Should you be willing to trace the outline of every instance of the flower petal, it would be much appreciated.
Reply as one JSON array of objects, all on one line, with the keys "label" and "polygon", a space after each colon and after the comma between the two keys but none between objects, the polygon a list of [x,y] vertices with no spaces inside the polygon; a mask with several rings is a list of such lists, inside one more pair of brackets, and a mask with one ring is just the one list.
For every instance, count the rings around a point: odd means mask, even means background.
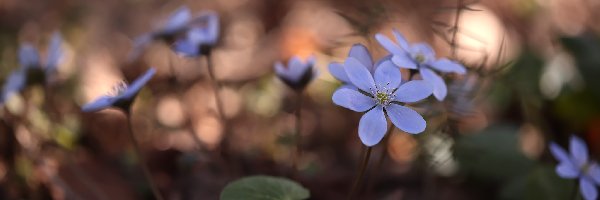
[{"label": "flower petal", "polygon": [[332,100],[335,104],[357,112],[363,112],[375,106],[375,101],[370,97],[364,95],[356,90],[352,89],[349,87],[342,87],[336,90],[332,96]]},{"label": "flower petal", "polygon": [[582,178],[581,177],[579,181],[580,190],[585,200],[596,200],[598,196],[598,192],[596,186],[594,186],[592,182],[591,183],[588,179]]},{"label": "flower petal", "polygon": [[385,61],[381,63],[380,64],[374,74],[375,82],[378,86],[385,86],[389,89],[397,89],[401,82],[402,76],[399,69],[390,61]]},{"label": "flower petal", "polygon": [[572,163],[572,162],[569,155],[568,154],[564,149],[557,144],[553,142],[551,142],[550,145],[550,152],[552,153],[556,160],[557,160],[561,163]]},{"label": "flower petal", "polygon": [[574,167],[572,163],[570,162],[561,162],[556,168],[556,172],[560,177],[565,178],[576,178],[580,174],[578,169]]},{"label": "flower petal", "polygon": [[371,110],[363,115],[360,120],[359,125],[359,137],[364,145],[369,146],[373,146],[377,144],[381,141],[385,134],[387,130],[387,121],[384,114],[382,106],[377,106]]},{"label": "flower petal", "polygon": [[395,100],[400,102],[409,103],[416,102],[426,98],[431,95],[433,91],[433,87],[432,86],[429,82],[421,80],[413,80],[415,81],[410,81],[401,85],[397,90],[395,94],[396,94],[396,98]]},{"label": "flower petal", "polygon": [[400,68],[411,69],[417,69],[417,64],[409,55],[402,53],[404,54],[394,54],[394,56],[392,58],[392,62],[397,66]]},{"label": "flower petal", "polygon": [[361,63],[356,59],[351,57],[348,57],[345,62],[344,64],[344,68],[348,77],[352,83],[352,84],[356,86],[360,89],[364,91],[370,91],[371,88],[374,88],[375,84],[375,83],[371,74],[367,68]]},{"label": "flower petal", "polygon": [[596,164],[595,162],[591,164],[588,170],[588,176],[598,185],[600,185],[600,167],[597,162]]},{"label": "flower petal", "polygon": [[132,49],[127,58],[129,62],[131,62],[135,60],[142,54],[146,47],[150,44],[153,39],[153,35],[148,33],[144,34],[135,38],[132,45]]},{"label": "flower petal", "polygon": [[442,58],[429,64],[432,68],[445,73],[453,73],[464,74],[466,73],[466,69],[463,65],[445,58]]},{"label": "flower petal", "polygon": [[570,139],[570,147],[569,145],[571,155],[574,159],[575,164],[580,167],[584,165],[588,162],[589,155],[588,154],[588,150],[585,141],[578,137],[573,135]]},{"label": "flower petal", "polygon": [[94,112],[111,107],[116,102],[116,98],[114,97],[106,96],[102,96],[90,103],[86,104],[82,107],[82,111],[85,112]]},{"label": "flower petal", "polygon": [[344,69],[343,63],[333,62],[329,64],[328,69],[332,76],[340,81],[345,83],[349,83],[350,81]]},{"label": "flower petal", "polygon": [[14,72],[13,72],[8,76],[6,81],[3,87],[2,93],[0,97],[0,103],[2,103],[6,101],[10,98],[11,95],[20,91],[25,87],[26,81],[26,76],[24,70],[18,70]]},{"label": "flower petal", "polygon": [[170,15],[168,20],[164,26],[162,31],[169,33],[175,32],[187,25],[191,18],[191,13],[189,8],[185,6],[182,6],[175,11]]},{"label": "flower petal", "polygon": [[401,54],[405,52],[402,48],[395,43],[386,36],[382,34],[379,33],[375,35],[375,39],[389,52],[393,54]]},{"label": "flower petal", "polygon": [[426,127],[426,122],[420,114],[412,109],[407,107],[395,104],[391,104],[386,107],[387,115],[395,126],[404,131],[411,134],[416,134],[420,133],[424,131]]},{"label": "flower petal", "polygon": [[309,66],[305,63],[297,56],[293,56],[288,62],[287,70],[286,74],[289,79],[295,82],[299,80],[301,77],[306,71]]},{"label": "flower petal", "polygon": [[441,77],[431,70],[427,68],[420,68],[420,73],[423,79],[424,80],[430,83],[433,87],[433,93],[436,98],[440,101],[441,101],[446,97],[447,93],[447,88],[445,82]]},{"label": "flower petal", "polygon": [[173,50],[178,54],[182,56],[189,57],[195,57],[200,55],[200,52],[199,47],[196,43],[191,41],[187,39],[183,39],[185,40],[180,40],[174,43],[173,46]]},{"label": "flower petal", "polygon": [[219,21],[219,17],[217,13],[213,11],[204,11],[200,13],[200,18],[204,19],[206,22],[205,32],[207,37],[206,36],[205,44],[210,45],[214,45],[218,41],[220,29],[219,26],[220,26]]},{"label": "flower petal", "polygon": [[423,55],[425,60],[423,62],[425,63],[433,61],[435,58],[435,53],[433,49],[426,43],[419,43],[412,45],[410,48],[410,52],[413,57],[413,58],[418,54],[419,54]]},{"label": "flower petal", "polygon": [[59,32],[54,32],[51,39],[50,43],[48,46],[47,52],[46,67],[46,73],[49,73],[54,72],[63,54],[61,47],[62,42],[62,38]]},{"label": "flower petal", "polygon": [[129,85],[127,89],[123,94],[118,97],[118,99],[131,100],[141,89],[154,75],[156,73],[156,69],[152,67],[151,67],[141,76],[139,77],[133,82]]},{"label": "flower petal", "polygon": [[19,49],[19,62],[24,68],[38,66],[39,64],[39,56],[36,48],[32,45],[28,43],[24,43],[23,45],[22,43]]},{"label": "flower petal", "polygon": [[[349,56],[350,57],[356,58],[359,61],[365,66],[367,66],[367,68],[371,68],[373,67],[373,63],[372,58],[368,50],[364,45],[360,44],[356,44],[351,47],[348,57]],[[368,69],[372,72],[374,70],[370,69]]]},{"label": "flower petal", "polygon": [[400,46],[401,48],[405,50],[405,51],[409,49],[409,45],[407,41],[399,31],[395,29],[392,30],[393,34],[395,37],[397,42]]}]

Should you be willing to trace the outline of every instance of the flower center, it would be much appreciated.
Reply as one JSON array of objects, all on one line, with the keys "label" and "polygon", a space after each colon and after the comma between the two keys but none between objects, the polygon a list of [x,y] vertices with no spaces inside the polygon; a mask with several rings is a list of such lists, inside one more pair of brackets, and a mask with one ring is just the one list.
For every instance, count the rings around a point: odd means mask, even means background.
[{"label": "flower center", "polygon": [[388,88],[389,83],[388,83],[384,85],[376,85],[375,88],[371,88],[371,93],[373,94],[373,98],[376,103],[380,105],[385,106],[389,105],[395,98],[395,92],[393,88]]},{"label": "flower center", "polygon": [[416,53],[415,60],[419,63],[423,63],[425,61],[425,57],[422,53],[418,53],[417,55]]},{"label": "flower center", "polygon": [[589,163],[585,163],[582,167],[581,165],[581,169],[580,169],[582,173],[583,174],[587,174],[585,175],[589,174],[591,168],[591,164],[588,162]]},{"label": "flower center", "polygon": [[122,94],[127,90],[128,86],[126,82],[122,80],[121,80],[113,86],[111,90],[106,94],[109,96],[118,96]]}]

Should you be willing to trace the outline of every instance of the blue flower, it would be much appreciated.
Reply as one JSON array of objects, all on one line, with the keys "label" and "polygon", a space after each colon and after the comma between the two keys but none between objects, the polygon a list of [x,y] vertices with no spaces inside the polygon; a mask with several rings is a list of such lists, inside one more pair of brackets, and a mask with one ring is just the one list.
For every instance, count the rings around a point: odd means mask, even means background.
[{"label": "blue flower", "polygon": [[572,179],[578,178],[580,190],[586,200],[595,200],[598,196],[598,192],[595,185],[600,185],[600,166],[596,162],[589,160],[589,157],[587,147],[584,141],[576,136],[572,136],[570,139],[570,155],[562,148],[553,141],[550,145],[551,154],[560,162],[556,168],[556,171],[559,176],[563,178]]},{"label": "blue flower", "polygon": [[292,88],[296,90],[301,90],[305,88],[308,84],[312,80],[318,75],[318,71],[314,67],[315,63],[315,59],[313,56],[309,57],[304,63],[299,57],[295,56],[288,60],[287,68],[279,61],[275,63],[274,67],[276,75],[287,85]]},{"label": "blue flower", "polygon": [[440,101],[444,99],[447,94],[447,88],[443,78],[434,72],[434,70],[443,73],[450,73],[465,74],[466,70],[465,67],[458,63],[445,58],[437,59],[435,57],[435,53],[431,47],[425,43],[420,43],[409,45],[407,41],[398,31],[394,30],[393,33],[397,41],[397,44],[382,34],[376,34],[375,37],[382,46],[393,55],[391,59],[396,66],[407,69],[418,70],[424,80],[430,82],[433,86],[433,94]]},{"label": "blue flower", "polygon": [[384,136],[387,130],[387,125],[386,114],[397,128],[412,134],[416,134],[425,131],[426,123],[421,115],[412,109],[404,106],[404,103],[410,103],[419,101],[431,95],[433,90],[430,84],[424,81],[411,81],[401,84],[401,74],[397,67],[389,60],[384,61],[379,63],[372,75],[369,70],[371,66],[367,67],[360,61],[352,56],[346,59],[343,67],[347,77],[354,87],[342,87],[335,91],[332,97],[333,102],[338,105],[357,112],[366,112],[359,121],[359,136],[363,144],[370,146],[376,145]]},{"label": "blue flower", "polygon": [[116,94],[112,95],[108,95],[102,96],[94,101],[83,106],[82,109],[83,112],[93,112],[97,111],[111,107],[116,107],[128,111],[130,106],[133,101],[135,97],[145,84],[153,77],[156,72],[156,69],[150,67],[143,75],[137,79],[129,86],[124,83],[121,84],[116,87]]},{"label": "blue flower", "polygon": [[129,60],[133,60],[137,58],[146,47],[153,41],[159,39],[167,41],[171,41],[174,40],[175,36],[188,29],[188,25],[192,19],[191,12],[189,8],[185,6],[182,6],[172,13],[168,18],[165,24],[161,25],[155,30],[144,34],[134,39],[133,49],[131,54],[129,56]]},{"label": "blue flower", "polygon": [[208,54],[211,48],[218,42],[219,36],[219,17],[217,13],[212,11],[203,11],[190,25],[189,31],[188,29],[185,37],[175,42],[173,47],[175,52],[185,56],[191,57]]},{"label": "blue flower", "polygon": [[[365,46],[361,44],[354,44],[351,49],[348,56],[357,60],[366,67],[371,74],[373,74],[377,65],[374,65],[370,54]],[[352,84],[345,71],[343,63],[335,62],[331,62],[328,67],[329,71],[332,75],[334,77],[345,84]]]},{"label": "blue flower", "polygon": [[47,54],[45,61],[42,65],[38,51],[32,44],[28,43],[21,44],[18,51],[18,59],[20,66],[19,68],[10,74],[5,83],[0,97],[0,103],[5,102],[12,95],[21,91],[26,86],[28,82],[38,81],[43,82],[49,77],[55,73],[59,62],[63,55],[62,46],[62,36],[56,31],[52,36],[46,52]]}]

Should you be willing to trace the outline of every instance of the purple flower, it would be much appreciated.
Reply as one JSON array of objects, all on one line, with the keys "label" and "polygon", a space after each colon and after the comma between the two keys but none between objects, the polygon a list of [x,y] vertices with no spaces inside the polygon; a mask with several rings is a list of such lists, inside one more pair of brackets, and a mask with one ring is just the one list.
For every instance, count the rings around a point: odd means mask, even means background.
[{"label": "purple flower", "polygon": [[[374,73],[376,65],[373,64],[372,58],[368,50],[364,45],[360,44],[354,44],[349,52],[348,58],[349,56],[357,60],[366,67],[368,71],[372,74]],[[345,71],[343,63],[333,62],[329,64],[328,68],[332,76],[339,80],[345,84],[352,84]]]},{"label": "purple flower", "polygon": [[431,47],[425,43],[420,43],[409,45],[407,41],[398,31],[394,30],[393,33],[398,43],[394,42],[387,37],[381,34],[377,34],[375,37],[382,46],[393,55],[391,59],[396,66],[407,69],[418,70],[424,80],[430,82],[433,86],[433,94],[440,101],[444,99],[447,93],[446,85],[443,78],[434,72],[434,70],[443,73],[452,73],[465,74],[466,70],[465,67],[458,63],[445,58],[437,59],[436,60],[435,53]]},{"label": "purple flower", "polygon": [[292,88],[296,90],[301,90],[305,88],[308,84],[312,80],[318,75],[318,71],[314,67],[315,63],[315,59],[313,56],[309,57],[304,63],[299,57],[295,56],[288,60],[287,68],[279,61],[275,63],[274,67],[276,75],[287,85]]},{"label": "purple flower", "polygon": [[205,11],[200,13],[198,17],[191,24],[189,30],[188,29],[186,35],[183,39],[176,41],[173,47],[174,51],[184,56],[192,57],[201,55],[205,55],[209,53],[210,49],[218,42],[219,36],[219,17],[217,13],[212,11]]},{"label": "purple flower", "polygon": [[133,49],[131,54],[129,56],[129,60],[133,60],[137,58],[148,45],[153,41],[159,39],[167,41],[171,41],[174,40],[175,36],[188,29],[188,25],[192,19],[191,12],[189,8],[185,6],[182,6],[175,11],[169,16],[167,21],[163,25],[159,26],[156,30],[146,33],[134,39]]},{"label": "purple flower", "polygon": [[93,112],[108,108],[109,107],[116,107],[128,111],[130,106],[133,101],[135,97],[145,84],[153,77],[156,72],[155,68],[149,68],[144,74],[129,85],[122,83],[115,88],[116,94],[112,95],[108,95],[102,96],[94,101],[83,106],[82,109],[83,112]]},{"label": "purple flower", "polygon": [[18,52],[18,58],[20,66],[19,68],[10,74],[5,83],[0,97],[0,103],[5,102],[12,95],[22,90],[27,84],[29,82],[42,80],[43,83],[47,78],[55,73],[59,62],[63,55],[62,46],[62,38],[59,32],[54,32],[52,36],[46,52],[47,54],[44,64],[40,60],[38,49],[29,43],[24,43],[20,45]]},{"label": "purple flower", "polygon": [[343,67],[347,77],[354,87],[342,87],[335,91],[332,97],[333,102],[338,105],[357,112],[366,112],[359,121],[359,136],[363,144],[367,146],[373,146],[380,142],[387,130],[387,125],[386,114],[397,128],[412,134],[416,134],[425,130],[426,122],[420,114],[410,108],[403,106],[406,103],[416,102],[425,98],[432,94],[432,90],[431,85],[424,81],[411,81],[401,84],[401,74],[391,61],[387,60],[379,63],[372,75],[369,70],[373,66],[366,66],[360,61],[352,56],[346,59]]},{"label": "purple flower", "polygon": [[570,179],[578,178],[580,190],[586,200],[595,200],[598,196],[598,192],[595,185],[600,185],[600,166],[596,162],[589,160],[589,157],[587,147],[585,143],[581,138],[574,136],[570,137],[570,155],[562,148],[553,141],[550,145],[551,154],[560,162],[556,168],[556,171],[559,176],[563,178]]}]

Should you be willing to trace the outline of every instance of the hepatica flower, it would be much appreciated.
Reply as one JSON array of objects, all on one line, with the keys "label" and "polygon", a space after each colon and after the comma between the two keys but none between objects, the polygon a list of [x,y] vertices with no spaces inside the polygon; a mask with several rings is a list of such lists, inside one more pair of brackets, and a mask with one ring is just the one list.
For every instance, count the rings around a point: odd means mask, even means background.
[{"label": "hepatica flower", "polygon": [[379,63],[372,75],[369,69],[374,67],[365,66],[361,61],[353,57],[349,57],[345,62],[343,67],[348,79],[356,88],[350,87],[342,87],[335,91],[332,98],[333,102],[338,105],[357,112],[366,112],[361,118],[359,124],[359,136],[363,144],[367,146],[373,146],[380,142],[387,130],[387,125],[386,114],[397,128],[412,134],[416,134],[425,130],[426,122],[420,114],[410,108],[403,106],[406,103],[412,103],[423,99],[431,95],[432,89],[430,84],[422,80],[412,81],[401,84],[401,74],[397,67],[395,67],[391,61],[387,60]]},{"label": "hepatica flower", "polygon": [[173,47],[174,51],[184,56],[192,57],[201,55],[205,55],[210,53],[210,49],[218,42],[219,36],[219,18],[217,13],[212,11],[205,11],[200,13],[198,17],[191,24],[189,29],[187,30],[186,35],[183,39],[176,41]]},{"label": "hepatica flower", "polygon": [[418,43],[410,46],[407,41],[398,31],[394,30],[393,33],[398,43],[394,42],[387,37],[381,34],[375,36],[379,43],[388,51],[392,54],[392,62],[398,67],[407,69],[418,70],[424,80],[430,82],[433,87],[433,94],[440,101],[444,99],[447,94],[447,88],[443,78],[434,72],[465,74],[466,70],[465,67],[458,63],[450,60],[446,58],[436,59],[435,53],[431,47],[425,43]]},{"label": "hepatica flower", "polygon": [[150,68],[140,77],[134,81],[129,85],[121,83],[114,88],[113,94],[102,96],[94,101],[83,106],[82,109],[83,112],[93,112],[97,111],[111,107],[115,107],[128,111],[130,106],[133,101],[135,97],[146,83],[153,77],[156,72],[155,68]]},{"label": "hepatica flower", "polygon": [[59,62],[63,55],[62,46],[62,36],[56,31],[52,36],[48,45],[44,62],[40,61],[40,56],[37,49],[31,43],[24,43],[19,47],[18,54],[19,68],[10,74],[5,83],[0,98],[0,103],[4,102],[12,95],[19,92],[26,86],[28,82],[35,82],[33,81],[43,82],[56,72]]},{"label": "hepatica flower", "polygon": [[579,183],[580,191],[586,200],[595,200],[598,196],[597,185],[600,185],[600,166],[596,162],[589,160],[588,150],[584,141],[576,136],[572,136],[570,140],[570,146],[569,144],[570,153],[568,153],[558,145],[552,142],[550,145],[551,154],[560,162],[556,168],[556,172],[560,177],[570,179],[579,179]]},{"label": "hepatica flower", "polygon": [[[370,74],[373,74],[377,65],[374,65],[370,54],[365,46],[361,44],[354,44],[351,49],[348,56],[357,60],[362,64],[362,66],[366,67]],[[345,71],[343,63],[335,62],[331,62],[328,67],[329,71],[332,75],[334,77],[339,80],[345,84],[352,84]]]},{"label": "hepatica flower", "polygon": [[274,66],[275,72],[278,77],[287,85],[291,88],[295,90],[303,90],[308,84],[312,80],[318,75],[318,71],[314,67],[315,63],[315,59],[313,56],[309,57],[304,63],[299,57],[295,56],[288,60],[287,68],[280,62],[276,62]]}]

